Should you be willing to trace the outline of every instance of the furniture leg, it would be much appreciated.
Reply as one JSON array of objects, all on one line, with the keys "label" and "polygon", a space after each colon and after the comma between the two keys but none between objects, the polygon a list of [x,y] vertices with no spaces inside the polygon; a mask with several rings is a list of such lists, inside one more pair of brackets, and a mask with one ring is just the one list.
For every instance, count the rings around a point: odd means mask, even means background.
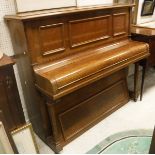
[{"label": "furniture leg", "polygon": [[139,78],[139,62],[136,62],[135,65],[134,80],[134,101],[136,102],[138,99],[139,94],[138,87],[139,82],[138,84]]},{"label": "furniture leg", "polygon": [[150,147],[149,154],[155,154],[155,127],[154,129],[152,139]]},{"label": "furniture leg", "polygon": [[146,71],[146,67],[147,65],[146,60],[145,60],[142,65],[142,77],[141,88],[140,97],[140,101],[142,101],[143,94],[144,84],[145,77]]},{"label": "furniture leg", "polygon": [[61,134],[60,127],[58,127],[57,120],[56,121],[56,116],[53,104],[55,104],[50,101],[51,100],[47,100],[47,104],[46,102],[48,108],[50,119],[53,133],[52,134],[53,139],[47,138],[47,140],[51,147],[53,151],[57,154],[59,154],[63,149],[62,145],[61,144]]}]

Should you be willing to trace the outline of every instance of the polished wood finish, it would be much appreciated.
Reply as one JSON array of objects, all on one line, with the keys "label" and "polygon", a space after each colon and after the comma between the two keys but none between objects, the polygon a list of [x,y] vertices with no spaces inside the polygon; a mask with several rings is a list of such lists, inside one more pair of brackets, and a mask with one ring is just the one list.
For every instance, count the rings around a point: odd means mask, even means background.
[{"label": "polished wood finish", "polygon": [[[83,45],[90,43],[92,43],[101,40],[108,39],[110,38],[112,34],[111,33],[112,29],[111,31],[112,17],[110,15],[106,15],[104,16],[89,18],[85,19],[77,20],[70,21],[69,25],[70,41],[70,45],[71,47],[75,47]],[[78,28],[81,27],[81,29]],[[88,26],[89,25],[91,26]]]},{"label": "polished wood finish", "polygon": [[25,122],[24,113],[23,113],[18,91],[17,86],[13,69],[13,66],[15,62],[9,57],[5,55],[0,60],[0,98],[0,110],[2,110],[7,123],[7,126],[9,130],[13,130],[21,126],[26,123]]},{"label": "polished wood finish", "polygon": [[[65,50],[64,29],[64,24],[62,23],[57,23],[59,24],[55,24],[42,26],[39,27],[39,37],[40,43],[42,54],[43,56],[47,56],[54,53],[63,51]],[[51,36],[53,36],[52,39],[51,41]]]},{"label": "polished wood finish", "polygon": [[146,36],[150,37],[148,36],[155,36],[155,29],[151,28],[144,27],[136,25],[132,25],[131,29],[131,33],[133,34],[137,34]]},{"label": "polished wood finish", "polygon": [[[115,108],[120,106],[124,102],[128,102],[128,95],[125,81],[121,80],[115,84],[103,90],[96,95],[91,97],[90,97],[79,104],[76,105],[66,111],[59,114],[59,120],[61,125],[62,131],[63,136],[66,141],[70,139],[80,132],[84,129],[91,125],[91,124],[100,118],[109,113]],[[111,95],[113,95],[113,100],[111,100]],[[121,95],[119,96],[118,97],[118,92]],[[117,99],[117,105],[116,103],[115,99],[116,101]],[[113,94],[111,93],[112,91],[113,93]],[[124,91],[121,90],[123,89]],[[102,100],[105,99],[107,100]]]},{"label": "polished wood finish", "polygon": [[[59,98],[78,89],[91,83],[99,79],[107,76],[114,72],[126,67],[132,62],[133,63],[142,59],[148,56],[148,48],[147,44],[136,42],[130,41],[129,40],[125,41],[117,42],[116,45],[110,46],[106,46],[95,49],[95,48],[84,52],[80,54],[76,54],[75,56],[69,57],[67,59],[65,58],[60,61],[58,65],[57,66],[57,62],[53,62],[42,65],[37,66],[37,65],[34,67],[36,80],[36,84],[37,88],[53,98],[54,100]],[[135,80],[138,81],[138,79]]]},{"label": "polished wood finish", "polygon": [[[53,132],[51,140],[55,143],[55,147],[52,149],[57,152],[62,150],[62,147],[68,143],[76,137],[107,116],[129,101],[126,79],[126,70],[124,69],[117,72],[105,78],[100,79],[93,83],[66,95],[55,101],[46,95],[47,104],[49,112],[50,117],[50,121],[52,125]],[[110,97],[113,96],[113,98]]]},{"label": "polished wood finish", "polygon": [[114,36],[125,35],[123,34],[128,34],[129,26],[129,22],[128,24],[129,20],[128,21],[129,17],[129,14],[126,12],[122,12],[124,13],[116,13],[112,16],[114,16],[113,26],[114,28],[113,32],[114,30]]},{"label": "polished wood finish", "polygon": [[64,146],[75,138],[120,107],[128,102],[129,98],[126,79],[127,75],[126,70],[129,64],[137,62],[149,56],[148,44],[129,40],[130,32],[130,15],[133,4],[116,4],[107,6],[82,7],[43,11],[39,11],[28,13],[24,13],[12,16],[5,16],[10,30],[15,50],[22,83],[25,93],[25,97],[31,121],[35,130],[55,152],[61,151]]},{"label": "polished wood finish", "polygon": [[151,56],[148,59],[148,66],[155,66],[155,29],[151,28],[148,28],[139,26],[133,25],[131,30],[132,34],[132,39],[135,40],[145,42],[149,44]]},{"label": "polished wood finish", "polygon": [[[129,32],[129,7],[120,6],[119,10],[117,7],[107,9],[107,7],[103,7],[98,10],[93,10],[88,12],[87,9],[82,11],[82,15],[79,10],[74,14],[64,14],[65,16],[60,15],[57,17],[53,12],[52,16],[46,16],[46,18],[40,17],[40,16],[34,20],[33,18],[31,19],[32,15],[28,15],[29,19],[30,20],[22,22],[26,18],[24,16],[16,15],[22,19],[20,20],[10,20],[11,16],[7,16],[8,24],[10,25],[10,29],[15,32],[19,34],[24,40],[24,34],[19,33],[19,29],[15,27],[21,27],[20,29],[23,29],[22,24],[23,22],[26,35],[26,39],[28,43],[28,47],[23,51],[30,56],[32,65],[42,64],[48,62],[61,59],[64,57],[74,54],[81,53],[81,49],[83,51],[93,48],[95,46],[102,46],[112,42],[116,42],[120,39],[127,39]],[[15,43],[18,42],[21,40],[14,40]],[[116,22],[119,20],[121,22]]]}]

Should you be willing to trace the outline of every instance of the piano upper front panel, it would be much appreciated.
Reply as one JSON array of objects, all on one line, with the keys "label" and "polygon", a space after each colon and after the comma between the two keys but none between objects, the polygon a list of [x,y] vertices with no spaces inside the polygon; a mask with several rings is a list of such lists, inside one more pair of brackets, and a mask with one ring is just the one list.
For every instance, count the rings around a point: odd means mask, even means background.
[{"label": "piano upper front panel", "polygon": [[113,36],[112,35],[111,33],[112,31],[112,16],[110,15],[104,15],[106,16],[102,16],[96,17],[83,19],[79,20],[69,21],[69,30],[70,36],[69,36],[71,47],[75,47],[83,45],[90,43],[92,43],[96,41],[100,41],[106,39],[108,39]]},{"label": "piano upper front panel", "polygon": [[114,23],[113,30],[113,35],[116,36],[124,35],[128,34],[128,27],[129,29],[128,20],[128,13],[127,12],[125,13],[121,13],[113,14],[113,25]]},{"label": "piano upper front panel", "polygon": [[40,26],[39,31],[39,35],[41,51],[43,56],[45,56],[58,52],[64,51],[65,49],[65,45],[64,28],[64,24],[62,23],[59,23],[55,24],[48,25],[42,26]]},{"label": "piano upper front panel", "polygon": [[104,44],[114,42],[120,39],[126,39],[129,34],[129,12],[130,10],[128,7],[121,9],[114,8],[110,8],[105,10],[99,10],[94,12],[92,11],[85,12],[82,14],[80,13],[64,15],[54,16],[46,18],[42,18],[38,20],[26,21],[26,31],[28,43],[30,51],[27,51],[30,53],[31,57],[32,64],[40,64],[44,63],[63,58],[63,57],[68,56],[74,53],[78,53],[85,50],[92,48],[96,46],[103,46]]}]

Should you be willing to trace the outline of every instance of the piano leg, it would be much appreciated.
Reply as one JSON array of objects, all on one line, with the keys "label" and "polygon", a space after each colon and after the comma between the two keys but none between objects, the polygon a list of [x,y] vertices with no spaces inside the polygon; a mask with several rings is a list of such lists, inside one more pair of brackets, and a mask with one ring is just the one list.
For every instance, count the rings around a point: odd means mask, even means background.
[{"label": "piano leg", "polygon": [[134,79],[134,101],[137,102],[139,94],[139,88],[138,90],[139,80],[139,62],[136,62],[135,65]]},{"label": "piano leg", "polygon": [[52,133],[51,137],[48,137],[47,140],[48,145],[49,145],[56,154],[58,154],[63,150],[62,141],[61,127],[58,125],[59,123],[57,118],[55,105],[56,103],[58,104],[56,100],[55,102],[50,99],[47,96],[47,100],[46,104],[48,108],[48,112],[50,119],[50,124],[52,128]]}]

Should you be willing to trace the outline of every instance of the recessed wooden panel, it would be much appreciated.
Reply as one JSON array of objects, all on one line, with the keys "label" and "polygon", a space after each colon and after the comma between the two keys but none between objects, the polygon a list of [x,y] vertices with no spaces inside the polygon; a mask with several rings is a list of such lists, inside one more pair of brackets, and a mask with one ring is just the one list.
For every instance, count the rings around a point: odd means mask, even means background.
[{"label": "recessed wooden panel", "polygon": [[118,36],[127,34],[128,30],[128,23],[129,25],[128,14],[126,13],[117,13],[119,14],[114,14],[113,17],[113,30],[114,34],[112,35],[117,36]]},{"label": "recessed wooden panel", "polygon": [[64,33],[64,25],[63,23],[59,23],[59,24],[48,25],[44,26],[40,26],[39,31],[40,47],[41,47],[42,55],[47,55],[51,54],[65,50],[65,42],[64,38],[65,40]]},{"label": "recessed wooden panel", "polygon": [[[102,117],[107,113],[111,111],[124,102],[128,97],[126,86],[126,84],[124,80],[122,80],[108,88],[104,90],[96,95],[81,103],[77,105],[65,112],[60,115],[59,118],[61,125],[64,137],[66,140],[72,138],[73,136],[81,131],[90,125],[95,121],[101,117]],[[112,95],[112,99],[111,97]]]},{"label": "recessed wooden panel", "polygon": [[72,21],[69,22],[69,26],[70,38],[71,47],[74,47],[82,45],[93,42],[101,40],[110,38],[111,36],[111,30],[112,26],[111,21],[112,23],[111,16],[109,15],[105,15],[107,16],[96,17],[85,19],[78,20]]}]

